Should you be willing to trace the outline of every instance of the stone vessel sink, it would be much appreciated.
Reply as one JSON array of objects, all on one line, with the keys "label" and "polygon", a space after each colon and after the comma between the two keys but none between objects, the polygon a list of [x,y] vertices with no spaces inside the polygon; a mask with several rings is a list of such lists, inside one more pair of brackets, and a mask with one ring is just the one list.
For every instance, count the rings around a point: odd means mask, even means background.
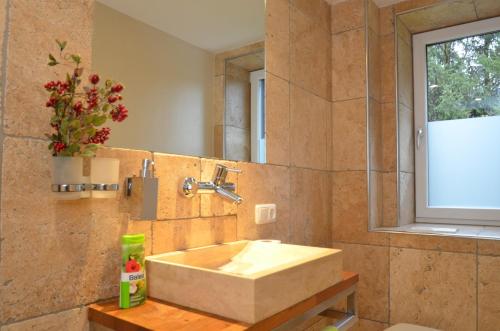
[{"label": "stone vessel sink", "polygon": [[248,323],[255,323],[291,306],[333,285],[341,280],[342,262],[342,251],[334,249],[293,245],[262,241],[239,241],[151,256],[147,257],[147,276],[149,296],[158,299]]}]

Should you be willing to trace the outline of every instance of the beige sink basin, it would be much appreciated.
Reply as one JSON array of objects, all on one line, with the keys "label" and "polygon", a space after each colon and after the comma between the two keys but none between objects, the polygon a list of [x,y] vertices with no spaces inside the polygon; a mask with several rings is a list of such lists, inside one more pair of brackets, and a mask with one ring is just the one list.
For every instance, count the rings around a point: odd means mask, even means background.
[{"label": "beige sink basin", "polygon": [[291,306],[333,285],[341,280],[342,254],[341,250],[256,241],[239,241],[229,243],[151,256],[147,257],[147,276],[149,296],[154,298],[249,323],[255,323]]}]

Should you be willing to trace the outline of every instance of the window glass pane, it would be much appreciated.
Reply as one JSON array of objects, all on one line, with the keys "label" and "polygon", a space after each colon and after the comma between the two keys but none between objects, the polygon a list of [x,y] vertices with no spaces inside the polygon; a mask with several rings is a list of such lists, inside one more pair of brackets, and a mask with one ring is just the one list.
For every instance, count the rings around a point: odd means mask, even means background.
[{"label": "window glass pane", "polygon": [[500,46],[500,32],[494,32],[431,45],[427,45],[427,115],[428,121],[451,120],[500,115]]},{"label": "window glass pane", "polygon": [[500,115],[500,61],[500,31],[431,45],[427,45],[427,92],[428,176],[428,202],[430,207],[483,208],[500,208]]}]

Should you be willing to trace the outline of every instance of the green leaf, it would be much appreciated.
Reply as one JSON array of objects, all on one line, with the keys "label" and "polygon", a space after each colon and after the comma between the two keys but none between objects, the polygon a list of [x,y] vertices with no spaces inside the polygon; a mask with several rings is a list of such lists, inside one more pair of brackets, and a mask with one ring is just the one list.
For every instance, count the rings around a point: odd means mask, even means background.
[{"label": "green leaf", "polygon": [[49,54],[49,60],[48,65],[50,66],[54,66],[60,63],[56,60],[56,58],[51,54]]},{"label": "green leaf", "polygon": [[87,146],[86,144],[86,149],[93,151],[96,151],[97,150],[99,146],[96,144],[88,144]]},{"label": "green leaf", "polygon": [[81,156],[86,157],[93,157],[95,154],[96,153],[90,150],[87,149],[85,150],[81,153],[80,154]]},{"label": "green leaf", "polygon": [[89,137],[93,137],[96,133],[96,129],[92,127],[91,127],[87,129],[87,132],[86,132]]},{"label": "green leaf", "polygon": [[68,123],[68,118],[67,120],[66,118],[61,120],[60,129],[60,131],[63,137],[65,137],[67,135],[69,122]]},{"label": "green leaf", "polygon": [[106,114],[101,116],[95,116],[93,120],[93,124],[96,126],[98,126],[102,125],[106,122],[107,118]]},{"label": "green leaf", "polygon": [[94,116],[95,115],[90,114],[90,115],[85,116],[84,121],[84,123],[86,126],[92,124]]},{"label": "green leaf", "polygon": [[79,152],[80,150],[80,145],[76,143],[70,145],[66,148],[66,152],[67,150],[72,155]]},{"label": "green leaf", "polygon": [[111,105],[109,104],[104,104],[103,108],[102,106],[102,111],[107,112],[108,112],[111,107]]},{"label": "green leaf", "polygon": [[73,134],[73,138],[75,141],[79,141],[82,136],[83,132],[80,130],[76,131]]},{"label": "green leaf", "polygon": [[94,156],[99,146],[95,144],[89,144],[85,146],[83,152],[80,154],[83,156]]},{"label": "green leaf", "polygon": [[75,62],[76,64],[80,64],[81,60],[81,57],[80,56],[76,54],[72,54],[71,57],[74,63]]},{"label": "green leaf", "polygon": [[80,128],[81,124],[79,120],[75,119],[73,120],[69,123],[70,128],[76,129]]},{"label": "green leaf", "polygon": [[63,51],[67,44],[67,42],[66,41],[62,41],[62,42],[56,39],[56,43],[57,43],[60,49],[60,51]]}]

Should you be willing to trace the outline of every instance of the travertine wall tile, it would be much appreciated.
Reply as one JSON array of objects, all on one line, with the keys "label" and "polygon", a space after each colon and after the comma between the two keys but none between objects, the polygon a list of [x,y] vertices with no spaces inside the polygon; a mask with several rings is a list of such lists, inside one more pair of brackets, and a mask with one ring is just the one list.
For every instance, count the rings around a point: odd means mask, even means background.
[{"label": "travertine wall tile", "polygon": [[[288,243],[290,236],[290,176],[288,167],[239,162],[238,166],[243,172],[238,175],[239,193],[244,199],[244,203],[238,205],[237,212],[238,221],[237,232],[238,239],[278,239]],[[255,225],[255,204],[267,204],[275,203],[277,208],[276,215],[277,222],[261,225]]]},{"label": "travertine wall tile", "polygon": [[447,331],[457,330],[470,331],[476,330],[476,256],[472,254],[454,253],[395,248],[390,248],[390,294],[391,324],[403,322],[412,323]]},{"label": "travertine wall tile", "polygon": [[214,125],[224,125],[224,116],[225,104],[224,100],[225,82],[225,75],[220,75],[213,78],[213,87],[214,119]]},{"label": "travertine wall tile", "polygon": [[394,103],[383,103],[382,106],[382,149],[383,167],[382,165],[384,171],[396,171],[397,167],[397,132],[396,111]]},{"label": "travertine wall tile", "polygon": [[366,157],[366,101],[364,98],[339,102],[333,102],[332,108],[333,114],[333,170],[363,170],[367,168]]},{"label": "travertine wall tile", "polygon": [[330,247],[332,242],[331,219],[330,213],[332,188],[331,183],[331,175],[329,172],[297,168],[291,168],[290,173],[290,197],[291,243],[304,245]]},{"label": "travertine wall tile", "polygon": [[397,50],[397,63],[398,101],[403,104],[410,109],[413,109],[413,68],[412,53],[411,46],[403,41],[402,37],[398,37]]},{"label": "travertine wall tile", "polygon": [[369,98],[369,106],[368,110],[369,122],[369,152],[370,158],[369,169],[372,170],[382,171],[383,170],[383,116],[381,106],[379,102],[372,98]]},{"label": "travertine wall tile", "polygon": [[370,28],[368,31],[368,82],[369,86],[368,88],[369,96],[373,98],[379,102],[381,102],[381,66],[380,37],[375,31]]},{"label": "travertine wall tile", "polygon": [[223,216],[221,217],[200,218],[192,219],[184,219],[153,222],[153,254],[158,254],[172,251],[205,246],[219,243],[236,241],[236,216]]},{"label": "travertine wall tile", "polygon": [[158,153],[154,153],[155,167],[155,175],[160,178],[158,192],[158,219],[197,218],[200,214],[200,195],[196,195],[191,198],[187,198],[180,193],[180,188],[185,177],[193,177],[197,180],[200,180],[200,158],[173,155]]},{"label": "travertine wall tile", "polygon": [[396,14],[414,9],[429,6],[440,2],[443,0],[409,0],[407,1],[399,2],[394,5],[394,10]]},{"label": "travertine wall tile", "polygon": [[[38,315],[61,310],[94,301],[98,299],[117,295],[119,271],[119,260],[121,255],[119,237],[128,232],[144,232],[148,240],[151,236],[149,222],[139,225],[129,221],[127,214],[119,212],[120,201],[116,199],[85,199],[73,201],[58,201],[50,194],[51,172],[50,166],[51,158],[47,150],[47,142],[21,138],[6,138],[4,142],[3,162],[11,166],[4,166],[2,176],[2,193],[1,202],[2,246],[0,262],[0,290],[2,299],[0,303],[1,322],[12,322]],[[122,171],[130,165],[138,165],[144,155],[140,152],[120,150],[112,152],[103,150],[103,154],[120,158],[123,165],[121,176],[130,175]]]},{"label": "travertine wall tile", "polygon": [[471,253],[475,254],[477,250],[476,248],[477,244],[475,239],[452,237],[448,236],[426,235],[407,234],[399,233],[390,233],[390,246],[393,247],[412,248],[417,249],[433,250],[464,253]]},{"label": "travertine wall tile", "polygon": [[366,94],[366,58],[365,35],[364,28],[358,29],[332,35],[332,100],[334,101],[351,99],[364,97]]},{"label": "travertine wall tile", "polygon": [[291,4],[303,13],[308,16],[312,19],[317,21],[325,30],[330,31],[331,26],[330,19],[330,5],[324,0],[291,0]]},{"label": "travertine wall tile", "polygon": [[394,103],[396,90],[395,89],[396,74],[395,69],[396,65],[395,62],[395,50],[394,35],[390,34],[385,36],[380,37],[380,62],[379,64],[381,72],[380,74],[381,82],[381,102],[388,103]]},{"label": "travertine wall tile", "polygon": [[388,322],[389,316],[388,304],[389,300],[389,248],[387,247],[364,245],[334,243],[333,248],[343,249],[344,259],[344,270],[353,271],[359,273],[360,279],[358,286],[358,293],[359,317],[382,322]]},{"label": "travertine wall tile", "polygon": [[257,52],[263,49],[265,45],[265,41],[259,41],[257,42],[223,52],[215,55],[215,66],[214,75],[216,76],[225,75],[225,59],[235,58],[247,54]]},{"label": "travertine wall tile", "polygon": [[379,13],[379,32],[381,36],[392,35],[394,32],[394,10],[393,6],[388,6],[386,7],[380,8]]},{"label": "travertine wall tile", "polygon": [[382,201],[383,207],[383,211],[382,222],[383,226],[397,226],[397,215],[398,208],[397,205],[398,201],[397,196],[397,172],[387,172],[382,175],[383,196]]},{"label": "travertine wall tile", "polygon": [[225,100],[224,123],[225,125],[245,129],[250,129],[250,93],[251,89],[250,82],[250,73],[245,69],[227,62],[226,66],[225,83]]},{"label": "travertine wall tile", "polygon": [[0,331],[28,331],[32,330],[41,331],[63,330],[68,331],[81,331],[88,330],[89,326],[87,312],[87,308],[76,308],[52,314],[42,316],[16,323],[5,325],[0,327]]},{"label": "travertine wall tile", "polygon": [[331,39],[330,34],[319,25],[316,20],[312,19],[293,7],[291,8],[290,37],[290,81],[295,84],[327,100],[331,100],[331,78],[330,74],[331,68]]},{"label": "travertine wall tile", "polygon": [[368,15],[368,26],[377,36],[380,35],[380,21],[379,23],[380,10],[373,0],[367,0],[365,5],[366,7],[365,9]]},{"label": "travertine wall tile", "polygon": [[[47,96],[43,86],[46,81],[60,77],[62,73],[66,73],[67,68],[62,66],[52,67],[47,66],[49,52],[54,53],[58,52],[55,38],[68,41],[68,52],[75,52],[81,55],[85,70],[84,77],[89,76],[91,55],[92,17],[92,0],[86,0],[74,2],[62,0],[38,2],[27,0],[19,0],[10,3],[9,14],[9,29],[7,79],[4,119],[4,132],[11,135],[36,137],[41,138],[50,131],[49,120],[52,113],[44,106]],[[78,24],[78,29],[74,29],[76,20]]]},{"label": "travertine wall tile", "polygon": [[266,63],[265,67],[268,72],[287,80],[289,79],[290,69],[290,6],[288,0],[268,0],[266,3],[266,34],[265,43],[266,55],[265,59]]},{"label": "travertine wall tile", "polygon": [[290,165],[290,97],[289,82],[278,77],[270,73],[266,73],[266,94],[273,97],[266,97],[266,143],[267,163],[281,165]]},{"label": "travertine wall tile", "polygon": [[338,33],[363,27],[365,23],[364,20],[365,15],[364,0],[348,0],[346,1],[339,2],[331,6],[331,15],[332,33]]},{"label": "travertine wall tile", "polygon": [[[5,31],[7,23],[6,24],[7,12],[7,0],[0,0],[0,59],[4,59],[4,44],[6,41],[4,37],[5,37]],[[4,84],[2,79],[2,81],[0,81],[0,100],[2,100],[4,88]],[[0,119],[3,118],[3,107],[4,106],[0,105]],[[0,72],[3,72],[3,61],[0,61]]]},{"label": "travertine wall tile", "polygon": [[449,2],[442,2],[434,6],[430,6],[427,8],[409,13],[400,15],[401,20],[412,33],[416,33],[433,30],[472,21],[477,20],[476,10],[473,1],[451,1]]},{"label": "travertine wall tile", "polygon": [[[216,216],[235,215],[237,210],[235,204],[228,200],[222,198],[216,194],[203,194],[200,196],[201,212],[201,216],[204,217]],[[236,168],[237,164],[236,162],[226,161],[211,159],[205,159],[201,158],[201,181],[205,182],[212,181],[216,164],[221,164],[231,168]],[[237,180],[237,174],[230,172],[226,178],[226,183],[236,183],[236,193],[238,189]]]},{"label": "travertine wall tile", "polygon": [[485,255],[491,255],[500,256],[500,240],[478,240],[478,254]]},{"label": "travertine wall tile", "polygon": [[478,18],[482,19],[492,17],[499,16],[500,14],[500,7],[497,1],[495,0],[473,0],[473,1]]},{"label": "travertine wall tile", "polygon": [[378,171],[369,171],[369,201],[370,205],[369,212],[369,219],[368,223],[369,225],[369,229],[371,229],[383,226],[383,173]]},{"label": "travertine wall tile", "polygon": [[415,222],[415,182],[414,175],[410,173],[400,172],[399,175],[399,225],[403,225],[410,224]]},{"label": "travertine wall tile", "polygon": [[333,240],[342,242],[383,245],[388,245],[388,234],[384,233],[380,233],[368,232],[368,202],[367,175],[366,171],[341,171],[333,173],[333,179],[332,206],[333,204],[332,216]]},{"label": "travertine wall tile", "polygon": [[499,300],[500,296],[500,257],[480,256],[478,258],[478,331],[496,331],[500,325],[500,304]]},{"label": "travertine wall tile", "polygon": [[405,105],[400,104],[398,111],[398,119],[399,157],[399,161],[400,171],[408,172],[413,174],[415,167],[415,159],[414,136],[414,113],[404,106]]},{"label": "travertine wall tile", "polygon": [[292,166],[304,167],[318,169],[327,169],[328,163],[327,144],[328,132],[328,118],[331,111],[331,103],[299,87],[291,85],[290,88],[290,156]]},{"label": "travertine wall tile", "polygon": [[225,126],[225,145],[224,143],[225,153],[224,158],[230,160],[235,160],[250,161],[251,154],[251,133],[249,129],[244,129],[236,127],[230,126]]}]

